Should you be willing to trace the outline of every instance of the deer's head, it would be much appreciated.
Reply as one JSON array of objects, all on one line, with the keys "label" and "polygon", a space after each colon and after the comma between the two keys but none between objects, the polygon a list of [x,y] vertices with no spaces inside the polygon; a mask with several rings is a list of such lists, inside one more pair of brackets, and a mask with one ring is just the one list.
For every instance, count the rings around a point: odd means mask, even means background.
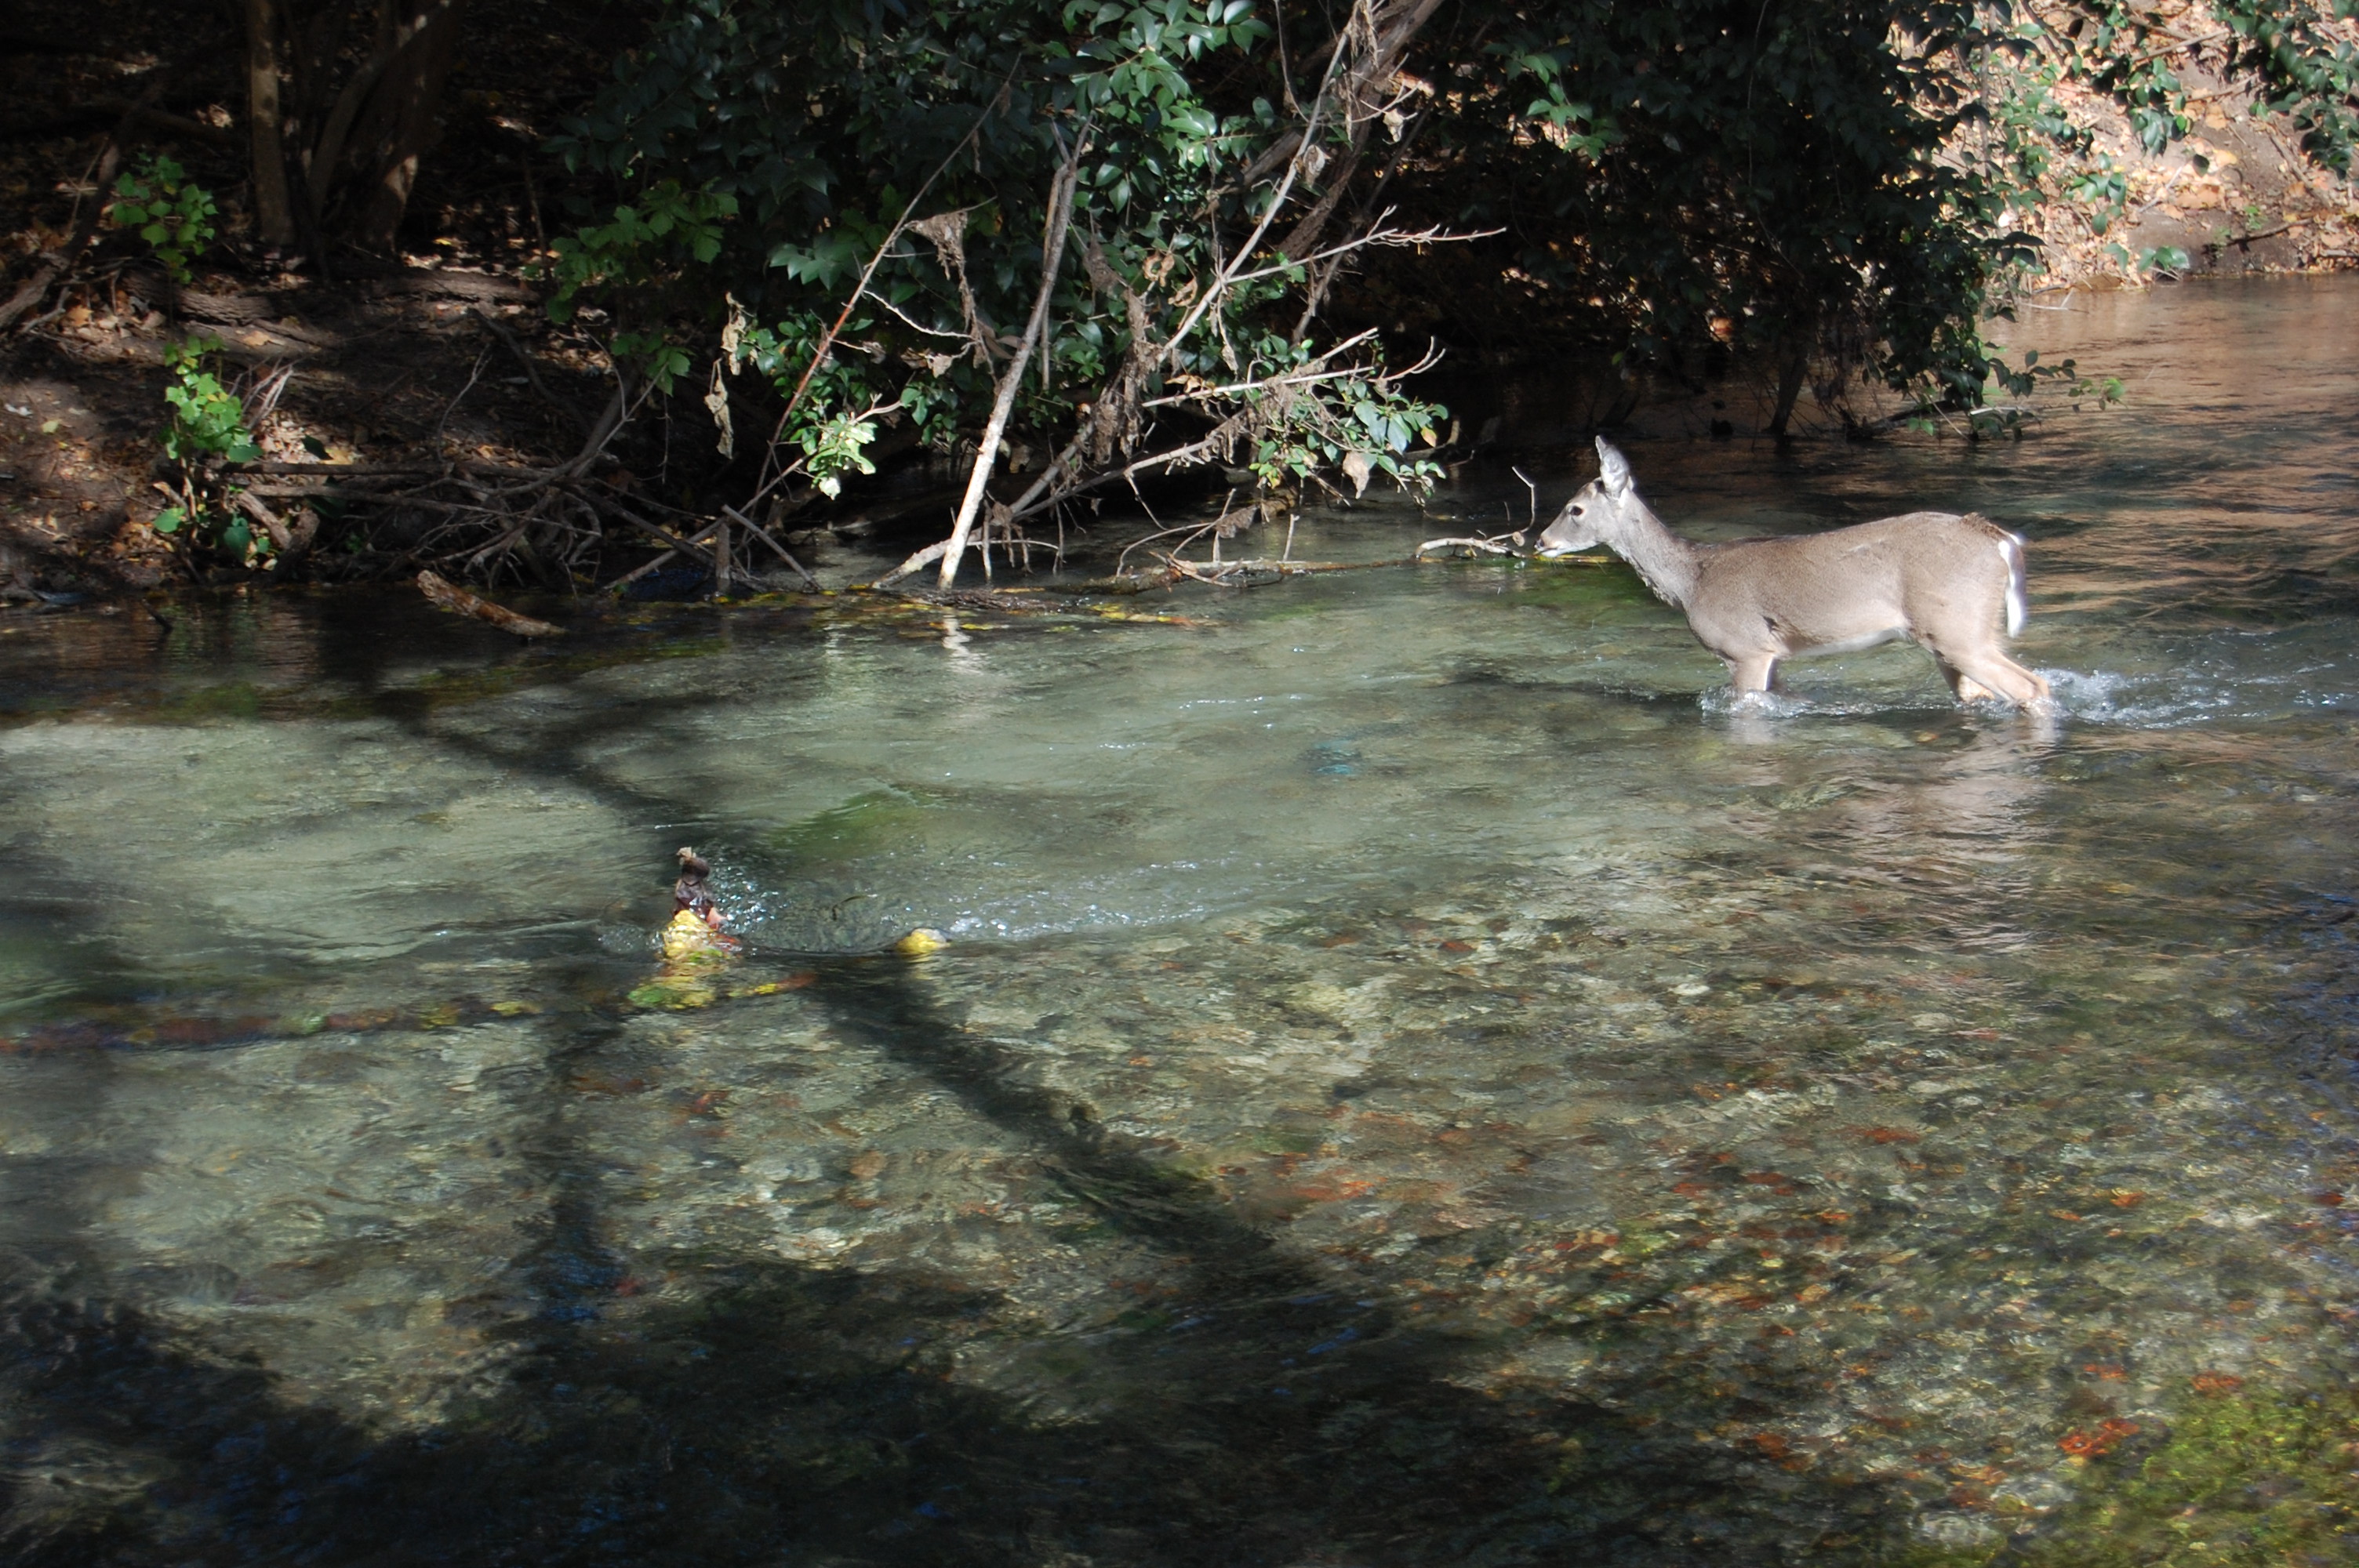
[{"label": "deer's head", "polygon": [[1568,502],[1539,536],[1536,552],[1544,557],[1559,557],[1594,548],[1615,535],[1617,520],[1636,501],[1631,470],[1625,457],[1601,437],[1596,441],[1601,465],[1600,474]]}]

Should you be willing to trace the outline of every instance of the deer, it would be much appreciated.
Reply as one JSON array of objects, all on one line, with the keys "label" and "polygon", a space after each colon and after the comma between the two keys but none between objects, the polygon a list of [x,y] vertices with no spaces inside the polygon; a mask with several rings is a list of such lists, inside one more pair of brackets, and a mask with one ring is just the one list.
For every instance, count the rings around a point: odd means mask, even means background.
[{"label": "deer", "polygon": [[2027,613],[2024,541],[1979,514],[1915,512],[1817,534],[1701,544],[1677,535],[1639,498],[1626,458],[1599,437],[1600,473],[1566,503],[1537,540],[1536,553],[1550,559],[1603,546],[1630,565],[1652,593],[1683,612],[1698,641],[1729,665],[1733,689],[1743,698],[1774,691],[1779,662],[1793,656],[1845,653],[1907,637],[1930,653],[1958,701],[2003,699],[2027,709],[2046,709],[2052,702],[2049,682],[2006,655],[2003,638],[2019,632]]}]

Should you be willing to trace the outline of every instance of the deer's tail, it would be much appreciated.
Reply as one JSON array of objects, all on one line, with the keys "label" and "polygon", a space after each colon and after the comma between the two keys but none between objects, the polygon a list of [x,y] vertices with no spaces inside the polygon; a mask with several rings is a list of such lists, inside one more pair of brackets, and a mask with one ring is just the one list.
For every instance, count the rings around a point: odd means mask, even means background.
[{"label": "deer's tail", "polygon": [[2009,636],[2019,634],[2027,617],[2027,571],[2023,540],[2013,533],[2001,532],[1998,547],[2009,575],[2006,597],[2006,630]]}]

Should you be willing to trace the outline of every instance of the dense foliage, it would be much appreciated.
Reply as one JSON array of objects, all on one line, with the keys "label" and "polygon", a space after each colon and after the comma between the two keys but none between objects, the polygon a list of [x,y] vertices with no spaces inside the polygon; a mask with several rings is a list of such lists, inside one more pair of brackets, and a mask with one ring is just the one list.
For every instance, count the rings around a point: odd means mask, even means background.
[{"label": "dense foliage", "polygon": [[[1574,345],[1683,374],[1714,357],[1752,351],[1778,366],[1780,428],[1810,365],[1836,364],[1950,404],[1973,404],[1997,367],[1976,331],[1995,279],[2031,254],[2008,211],[2080,135],[2042,92],[2064,76],[2120,101],[2156,146],[2186,130],[2183,101],[2150,41],[2161,22],[2114,1],[2042,17],[2002,5],[1716,0],[1359,0],[1347,13],[1230,0],[679,0],[566,143],[575,165],[612,179],[614,205],[583,212],[557,265],[558,310],[595,309],[620,357],[664,385],[697,375],[727,450],[749,411],[775,428],[764,479],[785,468],[826,492],[866,465],[882,421],[944,449],[1006,428],[984,460],[1042,472],[999,520],[1008,525],[1106,475],[1213,458],[1256,470],[1266,483],[1324,473],[1419,480],[1443,412],[1410,398],[1381,357],[1440,342]],[[2226,0],[2224,32],[2332,162],[2351,148],[2351,49],[2306,0]],[[1959,157],[1963,130],[1995,124],[2004,156]],[[1984,92],[1992,59],[2021,66],[2016,90]]]},{"label": "dense foliage", "polygon": [[2190,49],[2216,49],[2222,71],[2257,82],[2260,107],[2286,114],[2301,132],[2307,152],[2330,168],[2347,174],[2359,149],[2359,49],[2346,22],[2359,12],[2354,0],[2209,0],[2216,29],[2190,36],[2180,18],[2116,0],[2082,0],[2021,34],[2022,38],[2060,63],[2063,71],[2114,96],[2125,105],[2147,146],[2154,151],[2190,130],[2188,87],[2171,63]]},{"label": "dense foliage", "polygon": [[1788,406],[1808,359],[1831,350],[1899,384],[1931,372],[1968,389],[1984,380],[1984,355],[1972,330],[1986,277],[2011,254],[1986,186],[1940,156],[1972,100],[1952,75],[1961,43],[1976,36],[1968,6],[1899,7],[1875,0],[1827,0],[1767,7],[1718,0],[1665,0],[1642,7],[1581,0],[1481,18],[1466,41],[1438,36],[1432,151],[1406,177],[1438,200],[1458,191],[1462,222],[1504,224],[1511,254],[1468,258],[1497,279],[1492,289],[1584,322],[1593,339],[1644,363],[1681,367],[1716,343],[1775,353]]},{"label": "dense foliage", "polygon": [[[1945,370],[1963,387],[1983,380],[1972,322],[1995,252],[1976,189],[1937,157],[1959,102],[1930,77],[1947,36],[1877,0],[1815,0],[1769,12],[1721,0],[1532,7],[1364,0],[1332,33],[1321,16],[1266,17],[1251,0],[1165,0],[1152,6],[1033,0],[805,5],[684,0],[572,135],[571,155],[613,177],[621,200],[562,247],[560,308],[597,299],[627,353],[660,378],[691,368],[678,323],[728,324],[709,397],[725,416],[734,371],[763,372],[817,480],[858,452],[847,431],[892,405],[940,445],[978,426],[1039,282],[1058,168],[1071,163],[1071,252],[1011,427],[1068,447],[1057,483],[1158,450],[1249,462],[1271,481],[1349,461],[1413,480],[1436,413],[1403,396],[1365,341],[1337,358],[1321,307],[1364,314],[1429,265],[1437,283],[1506,275],[1564,301],[1549,331],[1659,362],[1715,342],[1777,346],[1792,361],[1839,330],[1895,381]],[[1430,295],[1414,316],[1447,337],[1494,330],[1503,315],[1480,289],[1452,288],[1472,323]],[[1419,243],[1376,281],[1353,273],[1386,241]],[[875,275],[822,363],[812,360],[870,267]],[[1904,20],[1916,45],[1891,47]]]},{"label": "dense foliage", "polygon": [[[636,197],[561,247],[560,309],[588,287],[624,314],[622,343],[660,376],[687,369],[686,356],[656,338],[683,309],[729,323],[710,395],[720,416],[732,373],[750,367],[800,407],[787,433],[822,485],[855,461],[864,414],[893,406],[940,446],[992,400],[1042,276],[1041,241],[1061,167],[1071,164],[1070,235],[1073,251],[1020,390],[1017,427],[1040,432],[1071,426],[1092,398],[1107,405],[1086,443],[1100,462],[1139,443],[1158,395],[1251,387],[1257,409],[1218,444],[1220,456],[1259,462],[1272,477],[1364,449],[1374,464],[1413,477],[1407,448],[1429,417],[1364,362],[1342,374],[1274,309],[1307,276],[1299,265],[1266,267],[1235,248],[1272,207],[1271,183],[1251,174],[1297,118],[1255,90],[1283,92],[1269,29],[1246,0],[1169,0],[1156,8],[1003,0],[910,9],[848,1],[813,8],[687,0],[576,135],[572,148]],[[872,264],[875,273],[822,363],[813,357]],[[1119,405],[1096,395],[1138,359]],[[1352,391],[1347,404],[1292,393]]]}]

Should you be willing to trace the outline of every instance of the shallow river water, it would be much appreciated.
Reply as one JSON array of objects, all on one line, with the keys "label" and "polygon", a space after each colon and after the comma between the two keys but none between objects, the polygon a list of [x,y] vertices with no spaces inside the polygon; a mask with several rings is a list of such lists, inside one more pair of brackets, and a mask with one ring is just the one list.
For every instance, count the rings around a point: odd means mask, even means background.
[{"label": "shallow river water", "polygon": [[[2017,654],[2056,683],[2057,718],[1961,710],[1910,646],[1793,665],[1776,711],[1729,711],[1717,666],[1620,566],[1482,559],[1019,612],[919,609],[851,597],[614,611],[529,649],[397,598],[227,596],[180,604],[175,629],[81,611],[0,621],[0,1554],[21,1563],[1509,1564],[2340,1563],[2358,1557],[2359,1023],[2359,279],[2072,299],[2013,335],[2128,384],[2124,406],[2057,411],[2021,442],[1628,443],[1657,510],[1702,536],[1821,525],[1921,506],[1981,509],[2029,538],[2033,614]],[[1520,484],[1474,469],[1433,499],[1306,514],[1297,557],[1374,559],[1523,507]],[[667,968],[658,949],[672,849],[711,854],[746,952],[734,964]],[[930,957],[879,951],[917,925],[951,938]]]}]

